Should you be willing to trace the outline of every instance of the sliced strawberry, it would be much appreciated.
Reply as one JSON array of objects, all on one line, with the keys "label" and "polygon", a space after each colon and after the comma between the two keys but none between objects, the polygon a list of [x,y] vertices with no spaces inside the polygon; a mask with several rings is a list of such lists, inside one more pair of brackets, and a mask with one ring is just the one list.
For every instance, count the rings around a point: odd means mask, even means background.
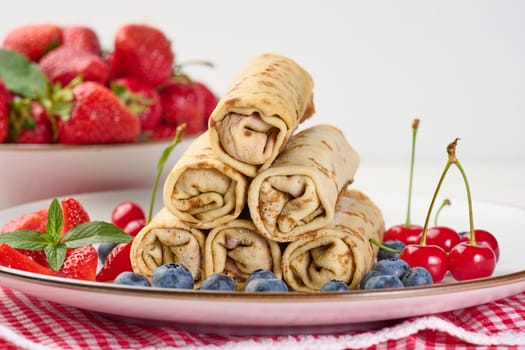
[{"label": "sliced strawberry", "polygon": [[44,233],[46,228],[47,220],[47,215],[48,209],[41,209],[31,213],[23,214],[15,218],[3,225],[0,229],[0,233],[17,231],[18,230],[30,230]]},{"label": "sliced strawberry", "polygon": [[42,58],[39,63],[42,70],[51,81],[55,82],[59,82],[64,86],[66,85],[77,76],[82,76],[83,81],[93,81],[104,85],[109,79],[110,69],[108,65],[101,57],[84,50],[66,46],[62,46],[54,50]]},{"label": "sliced strawberry", "polygon": [[62,28],[53,24],[33,24],[31,25],[25,25],[14,29],[7,34],[4,40],[3,45],[5,48],[13,50],[25,55],[27,57],[32,61],[37,61],[48,52],[54,48],[58,47],[62,41]]},{"label": "sliced strawberry", "polygon": [[50,269],[39,264],[20,252],[16,249],[12,248],[6,244],[0,244],[0,265],[8,267],[25,271],[43,274],[53,276],[59,275],[54,271]]},{"label": "sliced strawberry", "polygon": [[96,279],[98,281],[105,282],[114,280],[121,272],[128,271],[133,271],[131,263],[130,254],[131,249],[132,241],[126,243],[121,243],[117,245],[112,249],[100,271],[98,273]]},{"label": "sliced strawberry", "polygon": [[96,250],[91,244],[86,246],[69,251],[63,264],[60,271],[65,277],[76,279],[94,281],[96,278],[96,273],[98,261],[98,255]]},{"label": "sliced strawberry", "polygon": [[64,234],[74,227],[86,222],[90,221],[89,215],[81,203],[73,197],[66,197],[61,200],[61,205],[63,213],[64,218],[64,222],[62,232]]},{"label": "sliced strawberry", "polygon": [[81,49],[89,52],[100,57],[102,52],[100,42],[98,36],[94,30],[88,27],[82,26],[69,26],[64,28],[63,29],[63,46],[72,47],[77,49]]}]

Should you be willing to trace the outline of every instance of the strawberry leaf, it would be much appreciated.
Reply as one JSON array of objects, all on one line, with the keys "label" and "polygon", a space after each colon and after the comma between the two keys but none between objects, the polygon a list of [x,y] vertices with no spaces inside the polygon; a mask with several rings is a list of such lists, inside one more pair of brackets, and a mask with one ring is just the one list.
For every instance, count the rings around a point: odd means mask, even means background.
[{"label": "strawberry leaf", "polygon": [[46,96],[48,89],[49,81],[38,65],[29,61],[26,57],[19,53],[11,50],[4,49],[0,49],[0,77],[3,81],[9,91],[34,99]]},{"label": "strawberry leaf", "polygon": [[54,271],[58,271],[62,265],[65,260],[67,249],[64,244],[59,244],[57,245],[49,245],[45,247],[44,251],[49,265]]},{"label": "strawberry leaf", "polygon": [[68,248],[78,248],[90,244],[94,244],[107,242],[112,243],[126,243],[132,240],[134,238],[114,225],[103,221],[91,221],[79,225],[73,228],[62,238],[61,242]]},{"label": "strawberry leaf", "polygon": [[5,243],[13,248],[31,250],[42,250],[49,245],[46,235],[36,231],[24,230],[18,230],[20,231],[8,232],[0,234],[0,243]]}]

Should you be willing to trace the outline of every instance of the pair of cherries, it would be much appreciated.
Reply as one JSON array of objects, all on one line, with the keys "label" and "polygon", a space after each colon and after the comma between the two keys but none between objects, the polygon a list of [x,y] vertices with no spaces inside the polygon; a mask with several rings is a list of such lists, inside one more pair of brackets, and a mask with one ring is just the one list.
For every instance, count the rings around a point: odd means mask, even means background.
[{"label": "pair of cherries", "polygon": [[[388,229],[384,235],[384,241],[395,240],[402,241],[406,245],[400,252],[400,259],[404,260],[412,267],[418,266],[426,268],[432,276],[434,283],[440,282],[448,270],[457,281],[477,278],[488,277],[493,273],[499,257],[499,247],[496,238],[488,231],[474,228],[471,192],[469,184],[464,170],[456,156],[457,139],[447,145],[448,159],[432,198],[426,217],[424,226],[412,225],[410,217],[415,148],[415,142],[420,119],[414,119],[412,126],[412,149],[407,214],[405,224],[396,225]],[[462,175],[466,188],[469,212],[469,232],[463,236],[451,228],[443,226],[437,226],[429,228],[429,219],[441,186],[449,169],[452,165],[456,166]]]},{"label": "pair of cherries", "polygon": [[471,242],[469,234],[461,235],[452,228],[445,226],[436,226],[429,228],[426,232],[426,239],[423,243],[423,227],[419,225],[411,225],[401,224],[390,227],[385,233],[383,241],[396,240],[403,242],[405,246],[400,253],[400,259],[404,260],[411,266],[418,266],[425,267],[430,273],[435,283],[441,281],[448,270],[457,281],[491,276],[499,259],[499,247],[497,239],[488,231],[480,229],[474,229],[475,243]]}]

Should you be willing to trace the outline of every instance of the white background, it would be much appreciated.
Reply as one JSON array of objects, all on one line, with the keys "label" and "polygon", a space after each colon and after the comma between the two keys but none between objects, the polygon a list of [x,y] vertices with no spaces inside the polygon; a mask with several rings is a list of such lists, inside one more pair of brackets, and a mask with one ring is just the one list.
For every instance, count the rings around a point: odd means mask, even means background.
[{"label": "white background", "polygon": [[[105,48],[111,49],[114,34],[121,25],[132,22],[146,23],[159,27],[171,38],[178,63],[194,59],[212,60],[216,68],[193,67],[187,69],[188,74],[207,82],[219,96],[246,62],[258,53],[273,52],[289,56],[305,67],[314,78],[317,113],[307,124],[330,123],[341,128],[362,157],[362,174],[378,180],[371,185],[393,186],[387,180],[396,174],[381,173],[381,164],[393,164],[400,179],[404,179],[408,165],[412,118],[421,118],[417,155],[418,164],[428,164],[425,188],[420,191],[430,192],[446,160],[445,145],[455,137],[462,137],[457,153],[479,189],[486,197],[504,200],[519,187],[525,175],[525,139],[524,135],[525,103],[525,1],[424,1],[307,1],[233,1],[108,1],[39,1],[17,0],[0,9],[0,38],[15,26],[27,23],[52,22],[64,25],[81,24],[92,26],[98,33]],[[404,180],[395,186],[403,191],[407,186]],[[521,197],[514,202],[525,204]]]}]

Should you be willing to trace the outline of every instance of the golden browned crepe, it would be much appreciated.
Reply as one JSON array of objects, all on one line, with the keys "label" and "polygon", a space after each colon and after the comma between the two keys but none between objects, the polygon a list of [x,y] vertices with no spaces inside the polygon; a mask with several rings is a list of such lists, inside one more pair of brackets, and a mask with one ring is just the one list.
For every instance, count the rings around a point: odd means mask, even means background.
[{"label": "golden browned crepe", "polygon": [[203,229],[209,229],[237,218],[244,208],[246,202],[248,183],[246,176],[220,160],[210,147],[208,134],[204,133],[193,142],[175,165],[167,177],[164,184],[163,198],[166,208],[183,222],[193,227]]},{"label": "golden browned crepe", "polygon": [[247,278],[254,271],[258,269],[263,269],[273,271],[278,278],[282,276],[280,267],[281,253],[280,248],[276,242],[268,240],[259,234],[251,221],[244,219],[237,219],[226,224],[220,226],[210,231],[206,239],[205,246],[205,268],[206,276],[216,273],[222,273],[228,275],[234,279],[237,289],[243,289]]},{"label": "golden browned crepe", "polygon": [[296,291],[317,291],[327,282],[333,279],[340,280],[348,284],[351,289],[356,288],[364,275],[372,268],[377,254],[377,247],[369,242],[370,237],[382,242],[384,230],[384,221],[380,209],[364,194],[356,190],[348,190],[338,203],[335,216],[332,222],[327,226],[311,232],[288,245],[283,252],[282,261],[283,279]]},{"label": "golden browned crepe", "polygon": [[158,267],[164,264],[171,263],[180,263],[190,270],[194,278],[195,286],[198,287],[204,278],[204,251],[205,237],[202,231],[190,227],[171,214],[166,208],[162,208],[155,216],[149,224],[144,227],[134,239],[132,244],[130,256],[133,270],[150,278],[153,271]]},{"label": "golden browned crepe", "polygon": [[326,225],[333,219],[337,200],[346,186],[352,182],[359,164],[359,156],[346,140],[342,132],[336,127],[329,125],[317,125],[296,134],[292,137],[286,149],[275,161],[271,167],[260,172],[252,181],[248,190],[248,205],[251,217],[258,230],[267,238],[281,242],[288,242],[298,239],[302,234],[317,229]]},{"label": "golden browned crepe", "polygon": [[211,145],[221,160],[232,166],[248,176],[253,177],[261,169],[267,168],[284,148],[287,142],[298,125],[314,113],[313,94],[313,81],[310,75],[300,66],[289,58],[274,54],[262,54],[252,59],[235,79],[226,93],[219,101],[209,120],[209,133]]}]

